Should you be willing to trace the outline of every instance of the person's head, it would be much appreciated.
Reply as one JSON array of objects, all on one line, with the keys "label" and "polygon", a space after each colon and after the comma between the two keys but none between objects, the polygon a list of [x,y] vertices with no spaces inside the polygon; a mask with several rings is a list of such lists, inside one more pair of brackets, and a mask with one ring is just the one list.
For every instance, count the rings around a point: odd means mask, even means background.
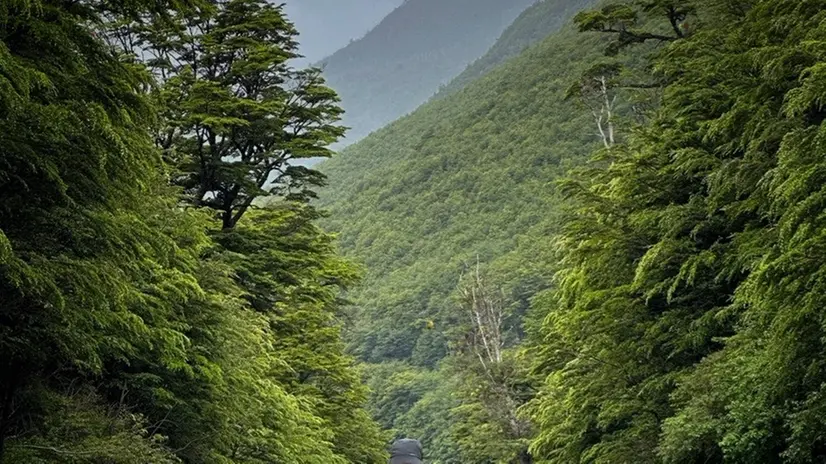
[{"label": "person's head", "polygon": [[395,441],[391,447],[390,452],[391,457],[390,464],[422,464],[423,454],[421,445],[419,441],[414,439],[401,439]]}]

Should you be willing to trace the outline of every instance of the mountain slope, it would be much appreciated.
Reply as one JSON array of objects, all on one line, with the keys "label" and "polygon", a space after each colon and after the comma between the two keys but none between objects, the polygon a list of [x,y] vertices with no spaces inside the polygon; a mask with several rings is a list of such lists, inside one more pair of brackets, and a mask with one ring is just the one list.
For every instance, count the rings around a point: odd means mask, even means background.
[{"label": "mountain slope", "polygon": [[297,61],[298,65],[303,66],[307,63],[316,62],[348,44],[349,41],[362,36],[381,21],[390,12],[401,4],[403,0],[350,0],[346,2],[339,0],[285,0],[285,10],[290,20],[294,22],[299,32],[300,53],[306,57]]},{"label": "mountain slope", "polygon": [[522,13],[503,33],[493,46],[480,58],[472,63],[437,94],[438,99],[461,89],[509,59],[515,57],[530,46],[544,39],[561,28],[578,12],[596,4],[598,0],[548,0],[537,2]]},{"label": "mountain slope", "polygon": [[366,35],[319,63],[329,83],[341,96],[345,110],[344,124],[351,127],[347,141],[351,143],[414,109],[433,95],[441,85],[446,84],[470,63],[485,53],[501,33],[533,0],[407,0]]},{"label": "mountain slope", "polygon": [[[549,247],[545,238],[553,228],[556,199],[552,183],[567,163],[579,159],[597,141],[588,115],[563,99],[566,87],[601,53],[597,37],[578,35],[569,27],[457,93],[430,103],[344,151],[340,156],[324,163],[322,170],[330,176],[330,185],[322,194],[322,204],[332,213],[325,226],[339,233],[343,251],[368,265],[368,276],[363,289],[351,296],[359,307],[357,330],[350,335],[351,348],[365,361],[408,360],[423,366],[434,365],[446,352],[444,325],[449,323],[456,282],[466,265],[479,259],[509,282],[510,299],[522,308],[548,277]],[[438,330],[427,330],[426,320],[434,320]]]},{"label": "mountain slope", "polygon": [[[331,212],[324,226],[338,233],[344,254],[367,265],[365,284],[347,297],[356,304],[347,338],[350,351],[366,363],[365,376],[372,392],[369,402],[372,416],[397,436],[420,437],[425,444],[428,463],[457,464],[468,462],[525,462],[530,432],[514,430],[513,407],[525,401],[532,391],[524,360],[514,359],[527,326],[535,328],[527,314],[535,296],[548,287],[556,267],[553,245],[549,238],[558,232],[562,215],[555,180],[585,158],[599,142],[590,112],[564,97],[571,84],[603,57],[604,38],[576,33],[569,25],[507,61],[507,52],[489,55],[507,62],[470,82],[461,91],[444,94],[351,147],[321,166],[332,182],[321,194],[321,205]],[[468,349],[467,313],[458,297],[461,276],[478,262],[489,282],[502,290],[506,357],[496,375],[479,371],[480,366]],[[576,0],[546,0],[524,15],[501,37],[500,51],[543,28],[536,23],[544,11],[562,11]]]}]

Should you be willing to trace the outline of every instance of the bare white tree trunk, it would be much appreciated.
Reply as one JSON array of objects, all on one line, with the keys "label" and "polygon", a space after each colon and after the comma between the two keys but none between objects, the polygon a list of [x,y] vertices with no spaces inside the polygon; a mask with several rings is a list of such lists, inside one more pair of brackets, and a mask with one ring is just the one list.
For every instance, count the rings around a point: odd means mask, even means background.
[{"label": "bare white tree trunk", "polygon": [[596,79],[597,88],[601,98],[601,104],[598,111],[592,108],[592,114],[594,118],[605,148],[609,149],[615,144],[614,117],[614,110],[616,103],[617,96],[611,96],[606,76],[600,76]]},{"label": "bare white tree trunk", "polygon": [[505,318],[505,299],[501,292],[494,290],[484,281],[478,261],[472,273],[460,288],[461,295],[465,313],[470,323],[470,332],[467,347],[478,360],[494,394],[486,406],[508,426],[513,437],[523,437],[528,435],[531,426],[518,416],[517,411],[520,405],[510,388],[508,378],[503,378],[503,370],[505,341],[503,330]]},{"label": "bare white tree trunk", "polygon": [[502,327],[504,320],[504,310],[501,296],[493,293],[486,285],[480,272],[480,267],[477,262],[470,284],[463,286],[460,290],[466,311],[471,323],[473,341],[470,346],[487,370],[489,365],[502,362],[502,352],[504,348],[505,342],[502,332]]}]

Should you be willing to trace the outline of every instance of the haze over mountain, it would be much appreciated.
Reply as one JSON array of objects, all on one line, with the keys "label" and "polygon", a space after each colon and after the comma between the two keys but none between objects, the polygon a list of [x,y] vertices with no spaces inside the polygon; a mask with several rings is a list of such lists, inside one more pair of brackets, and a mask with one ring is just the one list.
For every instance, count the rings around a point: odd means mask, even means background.
[{"label": "haze over mountain", "polygon": [[345,142],[351,143],[418,107],[474,61],[485,53],[505,29],[533,0],[407,0],[367,34],[320,62],[328,82],[340,95],[345,111],[344,124],[351,128]]},{"label": "haze over mountain", "polygon": [[518,55],[530,46],[543,40],[569,22],[576,13],[595,4],[597,0],[568,0],[551,2],[545,1],[540,1],[524,11],[502,34],[492,47],[481,57],[473,62],[447,85],[441,88],[436,97],[440,98],[463,88],[476,79],[481,77],[506,61]]},{"label": "haze over mountain", "polygon": [[306,65],[318,61],[345,46],[352,40],[360,38],[383,19],[388,13],[401,4],[403,0],[287,0],[285,10],[290,20],[294,22],[299,32],[300,52],[305,58],[296,61],[297,65]]}]

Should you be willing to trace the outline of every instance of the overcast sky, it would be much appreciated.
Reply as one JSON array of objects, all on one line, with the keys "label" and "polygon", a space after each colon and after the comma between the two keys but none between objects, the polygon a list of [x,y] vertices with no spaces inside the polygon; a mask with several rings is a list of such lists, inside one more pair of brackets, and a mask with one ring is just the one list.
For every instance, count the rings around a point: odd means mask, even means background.
[{"label": "overcast sky", "polygon": [[306,62],[317,62],[346,45],[350,40],[361,37],[404,0],[282,0],[286,5],[287,16],[295,23],[300,35],[301,53],[307,57]]}]

